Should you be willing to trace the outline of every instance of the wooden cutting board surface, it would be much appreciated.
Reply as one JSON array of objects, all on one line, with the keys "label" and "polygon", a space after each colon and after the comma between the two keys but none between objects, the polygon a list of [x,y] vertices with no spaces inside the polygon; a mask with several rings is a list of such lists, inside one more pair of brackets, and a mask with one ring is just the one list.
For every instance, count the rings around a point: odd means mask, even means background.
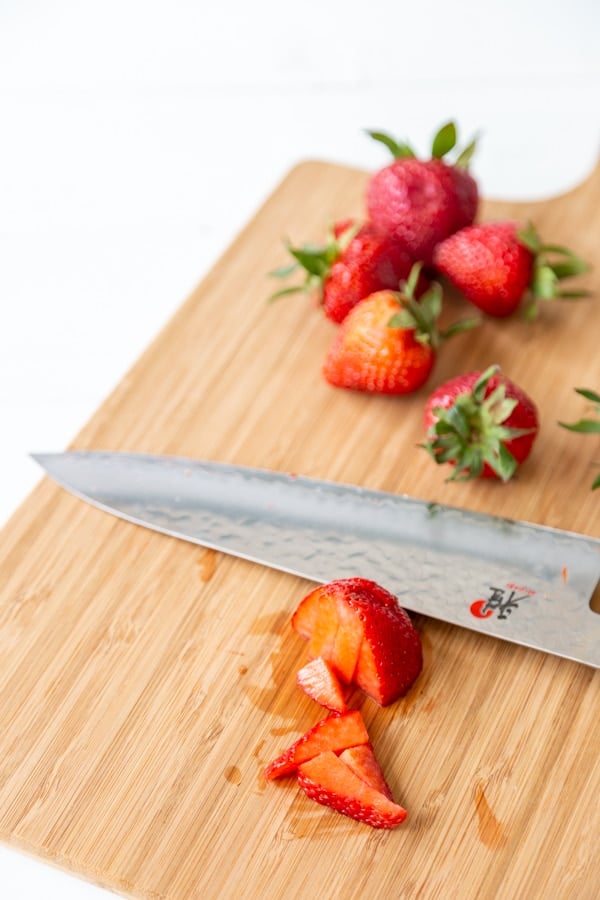
[{"label": "wooden cutting board surface", "polygon": [[[424,673],[406,698],[385,709],[361,700],[366,725],[395,795],[410,811],[406,823],[394,832],[378,832],[319,806],[303,796],[293,781],[265,784],[263,766],[320,718],[320,711],[294,684],[307,647],[290,629],[289,616],[311,583],[141,529],[97,511],[43,480],[6,526],[0,540],[0,839],[126,895],[157,898],[538,898],[596,898],[600,876],[597,840],[600,829],[600,674],[589,668],[418,617],[425,655]],[[366,174],[317,161],[296,167],[78,436],[75,447],[169,453],[234,462],[350,482],[600,536],[600,497],[589,489],[600,454],[597,438],[567,433],[555,421],[579,418],[586,409],[573,387],[600,387],[600,172],[571,194],[538,204],[485,203],[481,217],[530,217],[549,240],[567,243],[597,266],[584,282],[595,295],[583,302],[547,304],[538,322],[492,321],[444,346],[429,387],[456,373],[497,362],[537,400],[543,425],[533,455],[512,484],[451,484],[420,448],[423,392],[408,398],[369,397],[331,388],[320,378],[321,361],[336,329],[305,296],[264,303],[272,287],[264,273],[285,261],[280,239],[320,240],[327,221],[361,212]],[[466,312],[466,306],[454,298],[448,316]]]}]

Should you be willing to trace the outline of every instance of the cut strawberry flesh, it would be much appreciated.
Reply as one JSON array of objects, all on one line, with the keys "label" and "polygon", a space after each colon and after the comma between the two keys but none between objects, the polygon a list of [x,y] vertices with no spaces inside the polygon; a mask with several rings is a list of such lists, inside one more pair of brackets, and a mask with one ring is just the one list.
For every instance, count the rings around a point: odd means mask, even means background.
[{"label": "cut strawberry flesh", "polygon": [[348,748],[341,753],[339,758],[360,778],[369,786],[383,794],[389,799],[393,800],[392,792],[384,777],[381,767],[375,755],[374,750],[371,744],[365,744],[359,746]]},{"label": "cut strawberry flesh", "polygon": [[363,624],[356,612],[341,596],[336,598],[336,608],[338,623],[334,646],[332,662],[342,680],[348,684],[352,683],[358,660],[364,632]]},{"label": "cut strawberry flesh", "polygon": [[307,663],[297,674],[297,683],[306,694],[322,706],[332,711],[345,712],[347,707],[343,688],[335,672],[326,660],[319,656]]},{"label": "cut strawberry flesh", "polygon": [[340,752],[349,747],[370,742],[360,711],[356,710],[340,714],[334,713],[320,721],[301,737],[282,754],[267,766],[264,773],[267,780],[273,779],[293,772],[303,763],[327,750]]},{"label": "cut strawberry flesh", "polygon": [[376,828],[390,829],[400,824],[406,817],[406,810],[392,801],[383,793],[373,788],[360,777],[339,757],[333,751],[326,751],[299,766],[298,772],[298,782],[308,797],[345,815]]},{"label": "cut strawberry flesh", "polygon": [[324,593],[320,597],[317,615],[309,642],[308,651],[310,657],[315,658],[321,656],[329,660],[333,661],[338,622],[335,598]]},{"label": "cut strawberry flesh", "polygon": [[422,665],[422,650],[419,636],[406,612],[400,608],[395,597],[376,583],[360,578],[335,581],[317,588],[303,599],[292,618],[292,625],[309,643],[309,656],[324,656],[344,682],[356,684],[381,705],[387,705],[405,694],[420,673]]}]

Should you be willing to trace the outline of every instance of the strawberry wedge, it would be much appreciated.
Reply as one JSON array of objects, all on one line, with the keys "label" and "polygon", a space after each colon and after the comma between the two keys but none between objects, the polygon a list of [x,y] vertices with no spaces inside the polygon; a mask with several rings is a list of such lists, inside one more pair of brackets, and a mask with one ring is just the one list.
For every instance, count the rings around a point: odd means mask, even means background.
[{"label": "strawberry wedge", "polygon": [[326,751],[299,766],[297,778],[300,786],[308,797],[347,816],[376,828],[391,829],[402,823],[405,819],[407,814],[404,808],[395,803],[384,794],[363,781],[345,762],[332,751]]},{"label": "strawberry wedge", "polygon": [[396,597],[374,582],[361,578],[353,578],[336,581],[317,587],[302,600],[292,617],[292,626],[308,643],[309,657],[323,656],[342,681],[355,684],[382,706],[388,705],[406,693],[418,676],[422,667],[422,651],[420,638],[408,615],[399,605]]},{"label": "strawberry wedge", "polygon": [[393,800],[392,792],[384,777],[382,769],[375,755],[374,750],[370,743],[345,749],[339,757],[350,769],[368,785],[384,795],[389,799]]},{"label": "strawberry wedge", "polygon": [[347,710],[344,692],[340,681],[329,663],[323,657],[318,656],[298,671],[296,678],[297,683],[306,694],[322,706],[332,711],[341,713]]},{"label": "strawberry wedge", "polygon": [[271,780],[295,772],[299,766],[325,751],[339,752],[351,747],[369,742],[369,737],[360,712],[355,710],[344,713],[332,713],[314,726],[267,766],[264,772],[266,780]]}]

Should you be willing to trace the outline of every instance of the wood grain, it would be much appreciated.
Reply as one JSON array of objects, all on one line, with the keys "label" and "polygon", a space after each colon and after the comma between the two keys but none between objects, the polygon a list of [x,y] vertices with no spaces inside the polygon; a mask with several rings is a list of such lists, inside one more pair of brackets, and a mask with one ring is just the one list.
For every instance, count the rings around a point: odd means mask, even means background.
[{"label": "wood grain", "polygon": [[[425,651],[425,672],[407,697],[384,711],[364,699],[363,714],[390,784],[410,816],[396,832],[377,832],[311,803],[292,782],[265,785],[264,764],[319,718],[319,709],[295,687],[295,672],[305,659],[305,645],[290,632],[289,617],[310,583],[137,528],[92,509],[43,480],[6,526],[0,543],[0,835],[3,840],[126,895],[153,898],[476,898],[591,898],[597,896],[600,776],[599,673],[582,666],[418,617]],[[325,163],[307,162],[292,172],[80,433],[75,447],[170,453],[223,460],[357,483],[600,536],[600,499],[589,490],[600,453],[597,439],[566,433],[555,421],[579,418],[585,410],[573,387],[599,387],[600,170],[571,194],[527,206],[488,201],[482,216],[531,218],[547,238],[568,243],[597,266],[585,282],[595,296],[579,303],[549,303],[536,323],[490,321],[443,347],[429,388],[454,373],[496,362],[535,396],[543,427],[533,455],[512,484],[449,484],[418,445],[425,390],[410,398],[369,397],[330,388],[320,377],[320,364],[335,329],[305,297],[265,304],[271,286],[263,274],[284,261],[280,239],[318,240],[328,220],[360,212],[366,174]],[[465,311],[459,299],[449,299],[448,317]]]}]

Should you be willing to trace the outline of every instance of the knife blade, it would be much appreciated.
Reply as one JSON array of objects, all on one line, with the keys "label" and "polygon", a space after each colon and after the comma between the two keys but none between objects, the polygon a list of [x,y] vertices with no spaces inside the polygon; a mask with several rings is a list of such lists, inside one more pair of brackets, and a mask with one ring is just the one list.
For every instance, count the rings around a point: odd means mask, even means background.
[{"label": "knife blade", "polygon": [[600,540],[587,536],[340,483],[217,462],[133,453],[94,451],[32,454],[34,459],[57,484],[96,507],[135,524],[320,583],[340,578],[359,576],[377,581],[397,596],[404,608],[468,629],[600,668],[600,617],[589,604],[600,579]]}]

